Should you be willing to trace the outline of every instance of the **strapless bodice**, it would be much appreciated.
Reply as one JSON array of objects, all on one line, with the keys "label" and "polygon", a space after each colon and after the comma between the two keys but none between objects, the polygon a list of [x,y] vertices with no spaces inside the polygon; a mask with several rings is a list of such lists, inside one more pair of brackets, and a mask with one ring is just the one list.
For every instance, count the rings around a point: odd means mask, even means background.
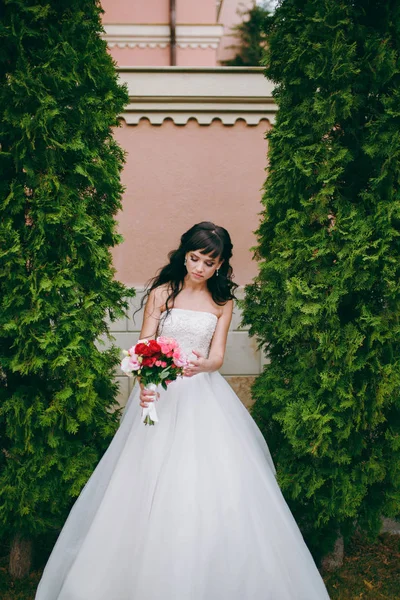
[{"label": "strapless bodice", "polygon": [[175,338],[178,342],[183,352],[190,358],[192,350],[198,350],[208,356],[213,335],[219,318],[215,314],[208,312],[177,308],[173,307],[168,315],[166,311],[161,314],[161,318],[158,330],[158,335],[162,336]]}]

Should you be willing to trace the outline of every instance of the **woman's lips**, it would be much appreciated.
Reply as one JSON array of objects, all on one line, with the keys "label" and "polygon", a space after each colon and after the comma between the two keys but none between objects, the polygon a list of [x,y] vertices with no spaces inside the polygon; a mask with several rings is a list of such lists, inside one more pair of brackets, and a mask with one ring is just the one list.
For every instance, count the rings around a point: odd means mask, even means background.
[{"label": "woman's lips", "polygon": [[204,276],[194,273],[193,274],[194,276],[198,278],[202,278]]}]

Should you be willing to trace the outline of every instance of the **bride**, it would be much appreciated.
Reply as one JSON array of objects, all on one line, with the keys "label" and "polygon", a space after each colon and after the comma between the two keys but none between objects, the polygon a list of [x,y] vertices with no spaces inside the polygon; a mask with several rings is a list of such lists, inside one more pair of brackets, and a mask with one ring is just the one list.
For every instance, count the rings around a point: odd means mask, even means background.
[{"label": "bride", "polygon": [[[169,254],[169,262],[153,280],[147,292],[141,338],[153,338],[160,334],[175,338],[191,359],[184,375],[156,395],[138,384],[133,388],[116,435],[74,505],[48,561],[37,591],[36,600],[330,600],[325,586],[277,483],[274,464],[264,438],[250,415],[218,370],[222,365],[232,312],[235,286],[229,262],[232,246],[228,231],[212,223],[201,222],[182,235],[180,247]],[[145,426],[141,419],[141,410],[157,399],[158,422],[153,427]]]}]

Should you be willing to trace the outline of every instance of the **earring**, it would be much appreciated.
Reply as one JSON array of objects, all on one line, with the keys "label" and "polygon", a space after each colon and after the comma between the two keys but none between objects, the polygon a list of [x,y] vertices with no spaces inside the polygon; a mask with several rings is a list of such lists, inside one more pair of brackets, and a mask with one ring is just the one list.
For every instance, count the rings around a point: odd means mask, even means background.
[{"label": "earring", "polygon": [[185,256],[184,263],[185,267],[186,266],[187,260]]},{"label": "earring", "polygon": [[217,268],[216,271],[216,275],[218,278],[219,272],[219,268]]}]

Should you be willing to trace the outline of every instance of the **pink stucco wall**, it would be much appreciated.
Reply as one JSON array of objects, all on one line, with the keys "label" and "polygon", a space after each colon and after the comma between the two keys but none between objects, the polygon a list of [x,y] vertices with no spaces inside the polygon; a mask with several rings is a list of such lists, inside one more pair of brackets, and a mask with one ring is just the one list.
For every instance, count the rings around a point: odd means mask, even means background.
[{"label": "pink stucco wall", "polygon": [[[260,209],[261,188],[265,178],[267,143],[264,136],[270,122],[263,120],[256,126],[249,126],[239,119],[234,126],[223,125],[218,119],[208,126],[201,126],[193,119],[184,126],[177,126],[169,119],[160,126],[151,125],[147,120],[143,120],[136,126],[123,124],[116,132],[116,138],[127,151],[127,162],[122,177],[126,190],[123,201],[123,209],[117,216],[120,230],[126,241],[112,251],[118,279],[129,285],[142,286],[165,261],[168,251],[177,246],[181,234],[195,223],[204,220],[211,220],[225,227],[230,231],[234,245],[233,265],[237,284],[248,283],[256,273],[256,266],[252,259],[250,249],[255,243],[253,232],[257,227]],[[101,0],[104,9],[103,24],[108,25],[167,25],[169,21],[169,0],[147,0],[143,2],[128,0]],[[232,25],[238,21],[237,7],[251,5],[253,0],[223,0],[218,21],[224,28],[225,33],[219,48],[177,47],[177,65],[198,67],[216,66],[218,57],[228,58],[226,47],[233,40],[228,38]],[[110,52],[120,67],[129,66],[166,66],[170,64],[170,49],[149,44],[145,47],[111,47]],[[176,0],[176,19],[178,25],[212,25],[217,23],[217,0]],[[142,28],[147,32],[153,28]]]},{"label": "pink stucco wall", "polygon": [[126,47],[124,48],[114,47],[109,50],[111,55],[120,67],[135,66],[166,66],[170,65],[170,51],[169,47],[165,48],[155,47],[157,48],[141,48],[137,47],[133,48]]},{"label": "pink stucco wall", "polygon": [[[143,66],[166,66],[170,65],[170,51],[169,47],[165,48],[155,47],[157,48],[141,48],[137,47],[133,48],[126,47],[124,48],[114,47],[108,50],[111,55],[120,67]],[[216,65],[216,50],[212,48],[180,48],[178,47],[176,51],[176,62],[177,66],[198,66],[203,67]]]},{"label": "pink stucco wall", "polygon": [[176,0],[176,19],[178,24],[187,24],[191,23],[200,24],[212,24],[216,22],[216,0]]},{"label": "pink stucco wall", "polygon": [[216,66],[216,49],[210,48],[179,48],[178,46],[176,55],[177,59],[177,65],[180,66]]},{"label": "pink stucco wall", "polygon": [[129,0],[101,0],[102,9],[106,12],[103,16],[103,22],[110,24],[120,24],[124,23],[133,24],[167,24],[169,21],[169,4],[168,0],[149,0],[145,1]]},{"label": "pink stucco wall", "polygon": [[178,245],[181,234],[195,223],[205,220],[210,220],[227,228],[231,235],[234,246],[233,264],[236,282],[242,285],[250,281],[256,273],[256,265],[252,260],[250,248],[255,242],[253,231],[257,229],[260,209],[261,188],[264,183],[267,147],[265,132],[270,126],[268,121],[262,121],[256,126],[248,126],[242,120],[230,127],[225,126],[219,121],[213,121],[210,126],[201,126],[194,120],[190,120],[186,126],[177,126],[170,120],[165,121],[162,126],[153,126],[146,120],[142,120],[137,127],[124,125],[115,132],[117,140],[128,151],[127,162],[122,177],[126,189],[123,201],[123,210],[117,216],[120,231],[125,239],[124,243],[113,249],[113,259],[117,278],[128,285],[142,285],[166,262],[167,253]]},{"label": "pink stucco wall", "polygon": [[[105,12],[104,22],[116,24],[124,23],[147,24],[160,24],[169,22],[169,0],[150,0],[144,1],[120,0],[101,0],[102,7]],[[179,24],[211,24],[216,22],[216,4],[215,0],[177,0],[176,5],[176,22]]]}]

